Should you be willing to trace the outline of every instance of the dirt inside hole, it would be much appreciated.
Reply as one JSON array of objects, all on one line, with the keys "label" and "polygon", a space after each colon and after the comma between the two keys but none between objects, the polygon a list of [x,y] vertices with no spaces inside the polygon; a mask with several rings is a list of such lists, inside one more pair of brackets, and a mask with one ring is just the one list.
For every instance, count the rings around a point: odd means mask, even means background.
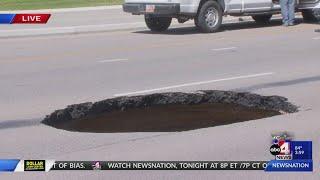
[{"label": "dirt inside hole", "polygon": [[142,108],[135,108],[127,109],[123,111],[119,110],[100,114],[94,116],[53,124],[50,125],[60,129],[74,131],[104,133],[129,132],[166,132],[183,131],[229,124],[268,117],[281,114],[277,111],[271,110],[266,110],[255,108],[251,108],[239,105],[219,103],[204,103],[206,104],[186,105],[161,105]]}]

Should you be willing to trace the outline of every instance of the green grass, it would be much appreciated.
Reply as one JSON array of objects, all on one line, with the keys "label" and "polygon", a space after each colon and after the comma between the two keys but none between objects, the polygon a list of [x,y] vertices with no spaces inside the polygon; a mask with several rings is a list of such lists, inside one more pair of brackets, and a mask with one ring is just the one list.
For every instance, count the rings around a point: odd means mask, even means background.
[{"label": "green grass", "polygon": [[0,10],[19,10],[40,9],[45,9],[64,8],[77,7],[96,6],[115,5],[124,3],[123,2],[123,0],[0,0]]}]

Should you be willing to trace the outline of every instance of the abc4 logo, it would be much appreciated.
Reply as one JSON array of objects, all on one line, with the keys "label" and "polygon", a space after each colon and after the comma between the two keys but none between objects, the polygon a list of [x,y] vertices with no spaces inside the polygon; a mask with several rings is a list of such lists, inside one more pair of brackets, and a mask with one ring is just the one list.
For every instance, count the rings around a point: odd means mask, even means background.
[{"label": "abc4 logo", "polygon": [[273,144],[270,148],[270,153],[275,156],[278,155],[289,155],[291,154],[290,143],[291,142],[285,141],[280,141],[276,144]]}]

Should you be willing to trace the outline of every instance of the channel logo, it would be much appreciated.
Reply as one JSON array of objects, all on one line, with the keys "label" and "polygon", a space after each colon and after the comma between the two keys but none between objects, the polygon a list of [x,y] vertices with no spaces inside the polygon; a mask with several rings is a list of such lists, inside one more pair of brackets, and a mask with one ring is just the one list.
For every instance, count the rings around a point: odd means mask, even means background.
[{"label": "channel logo", "polygon": [[98,160],[96,163],[95,161],[92,165],[93,170],[101,170],[102,166],[100,162]]},{"label": "channel logo", "polygon": [[275,159],[278,160],[292,160],[291,142],[291,138],[292,139],[288,134],[283,134],[279,135],[276,135],[272,136],[273,143],[270,148],[270,153],[275,156]]},{"label": "channel logo", "polygon": [[269,150],[272,155],[275,156],[275,159],[269,162],[265,171],[269,172],[278,171],[298,171],[311,172],[313,171],[312,150],[312,141],[296,141],[296,140],[284,133],[280,135],[272,135],[272,144]]}]

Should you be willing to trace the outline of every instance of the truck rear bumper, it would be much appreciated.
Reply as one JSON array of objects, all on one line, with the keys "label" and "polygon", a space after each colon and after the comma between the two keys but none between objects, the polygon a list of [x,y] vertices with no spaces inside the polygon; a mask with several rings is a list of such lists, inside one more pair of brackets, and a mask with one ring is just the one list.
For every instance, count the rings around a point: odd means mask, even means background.
[{"label": "truck rear bumper", "polygon": [[165,15],[175,15],[180,13],[180,4],[174,3],[126,3],[124,4],[123,5],[123,10],[126,12],[134,14],[146,14]]}]

